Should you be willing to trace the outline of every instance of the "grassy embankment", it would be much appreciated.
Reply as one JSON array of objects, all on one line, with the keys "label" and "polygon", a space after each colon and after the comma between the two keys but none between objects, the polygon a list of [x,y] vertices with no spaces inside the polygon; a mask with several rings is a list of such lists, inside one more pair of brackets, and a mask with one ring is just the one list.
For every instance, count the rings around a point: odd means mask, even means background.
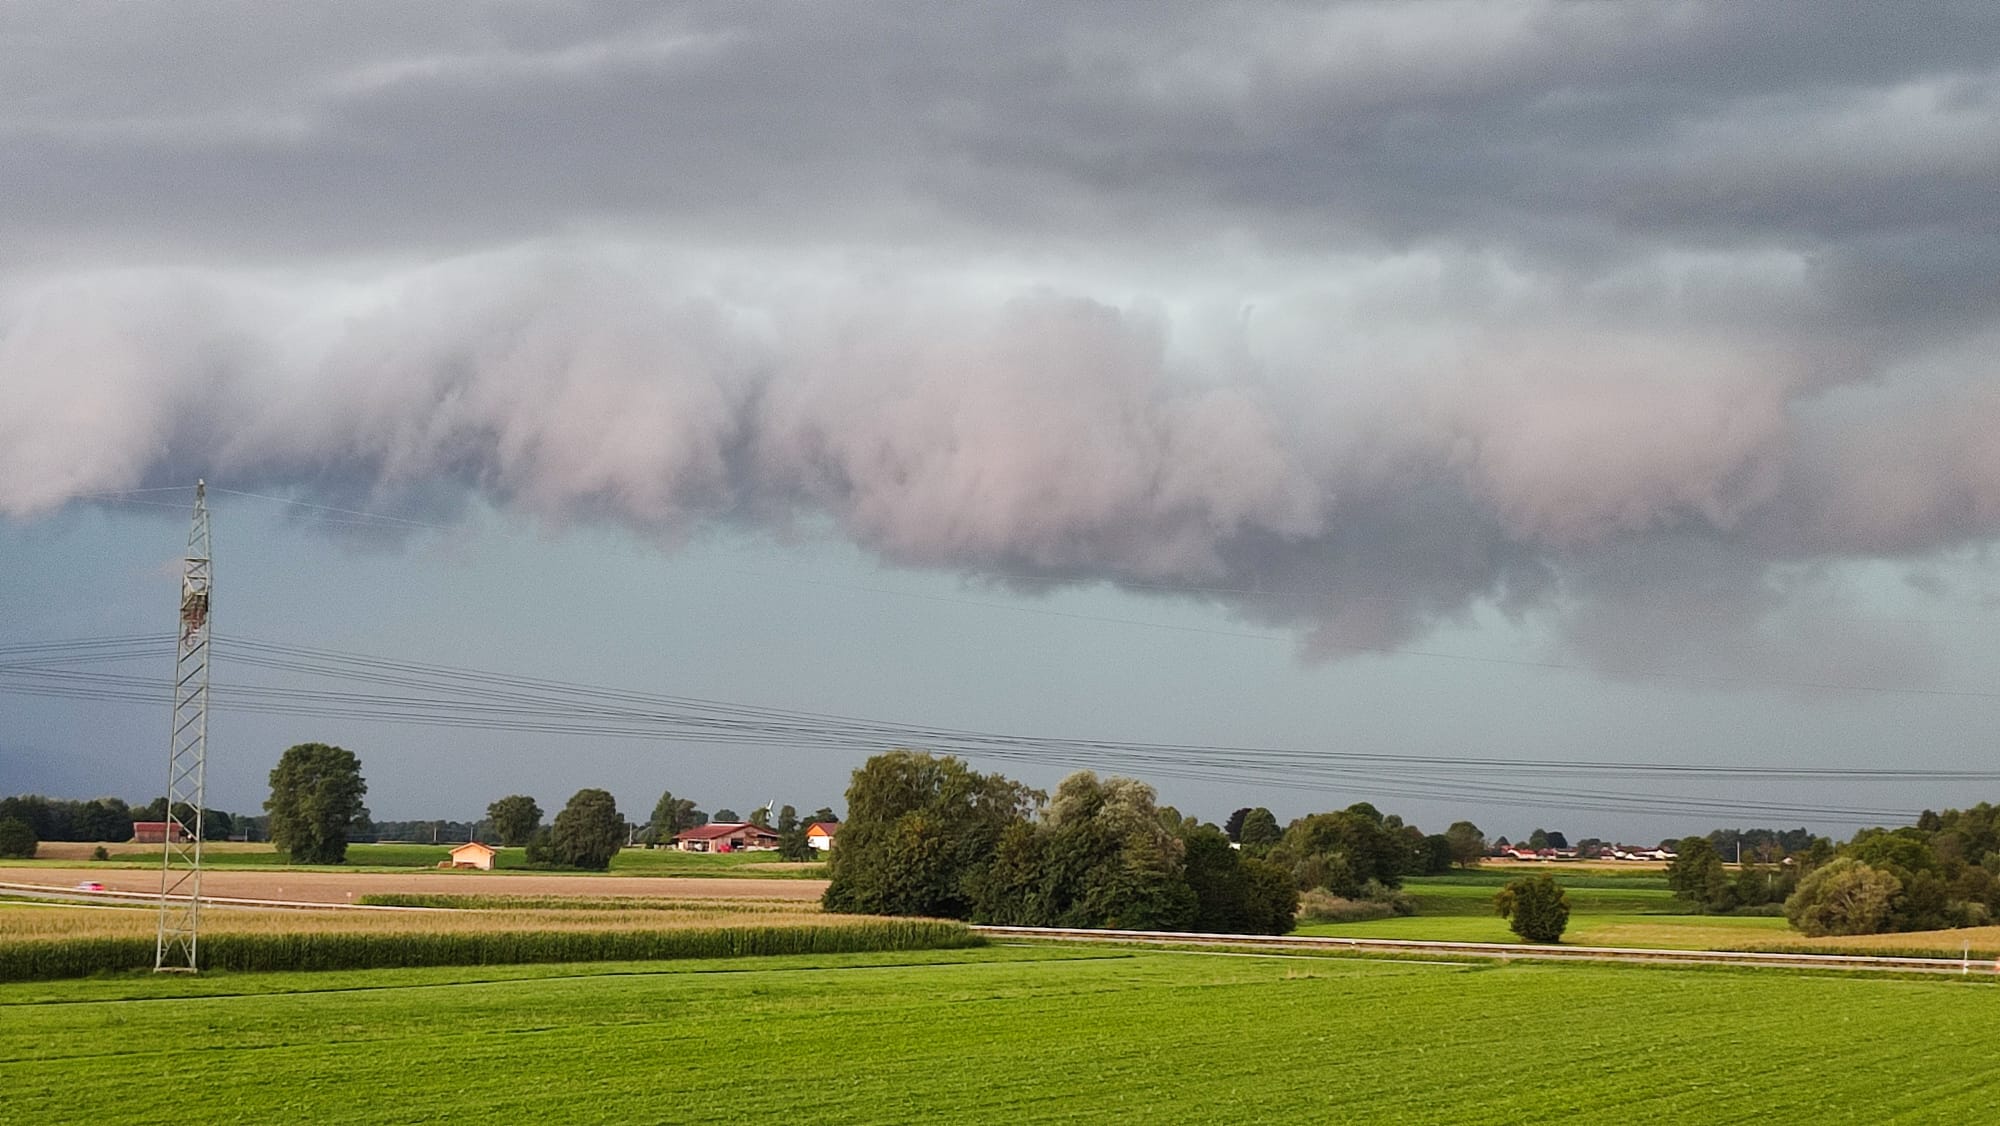
[{"label": "grassy embankment", "polygon": [[1957,957],[1969,949],[1972,958],[1990,961],[2000,957],[2000,926],[1926,932],[1811,939],[1792,931],[1784,917],[1764,915],[1698,915],[1673,897],[1659,871],[1606,872],[1600,869],[1532,869],[1524,866],[1503,871],[1480,870],[1407,880],[1404,888],[1417,902],[1418,914],[1359,922],[1302,925],[1296,933],[1324,936],[1502,943],[1522,942],[1492,910],[1492,895],[1511,879],[1545,870],[1564,886],[1572,911],[1564,944],[1653,948],[1858,953],[1895,956]]},{"label": "grassy embankment", "polygon": [[[612,859],[609,875],[631,876],[716,876],[773,878],[824,878],[824,864],[781,862],[773,852],[685,853],[668,849],[639,849],[624,849]],[[100,862],[88,859],[97,845],[69,842],[45,842],[33,860],[0,860],[0,868],[76,867],[81,865],[109,869],[156,868],[160,862],[160,845],[113,844],[104,846],[112,858]],[[345,871],[432,869],[449,858],[450,845],[391,843],[350,845]],[[203,846],[204,865],[220,869],[258,869],[292,867],[289,857],[269,845],[210,841]],[[524,848],[498,849],[497,868],[503,871],[528,871]],[[306,870],[325,870],[325,866],[299,866]]]},{"label": "grassy embankment", "polygon": [[0,1083],[10,1120],[139,1122],[172,1105],[177,1121],[694,1121],[723,1106],[736,1118],[846,1122],[1038,1123],[1089,1120],[1494,1122],[1981,1121],[1993,1107],[1991,1053],[1978,1037],[1937,1035],[1939,1028],[1977,1028],[1997,997],[1993,983],[1647,967],[1452,966],[1345,959],[1215,957],[1173,952],[1066,952],[1045,948],[643,964],[115,979],[0,986]]}]

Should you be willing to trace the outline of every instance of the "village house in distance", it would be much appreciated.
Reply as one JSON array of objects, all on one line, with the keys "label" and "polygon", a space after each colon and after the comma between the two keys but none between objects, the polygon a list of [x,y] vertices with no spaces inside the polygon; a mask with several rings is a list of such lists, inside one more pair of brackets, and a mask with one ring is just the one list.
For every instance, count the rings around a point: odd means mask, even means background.
[{"label": "village house in distance", "polygon": [[687,852],[775,851],[779,844],[779,834],[772,829],[749,823],[713,823],[685,830],[675,836],[674,843],[678,850]]},{"label": "village house in distance", "polygon": [[824,822],[816,821],[809,825],[806,832],[807,844],[816,851],[825,852],[831,850],[839,827],[838,822]]}]

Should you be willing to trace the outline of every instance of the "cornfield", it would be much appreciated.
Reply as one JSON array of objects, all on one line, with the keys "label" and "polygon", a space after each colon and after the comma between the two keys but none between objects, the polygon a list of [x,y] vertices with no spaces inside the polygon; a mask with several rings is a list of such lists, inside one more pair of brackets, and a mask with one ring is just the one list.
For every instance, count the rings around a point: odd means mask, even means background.
[{"label": "cornfield", "polygon": [[[518,929],[410,930],[255,930],[204,934],[198,949],[203,969],[245,971],[317,971],[431,966],[735,957],[757,955],[856,953],[976,946],[984,941],[960,923],[917,919],[872,919],[805,922],[779,925]],[[125,934],[0,940],[0,981],[37,980],[152,968],[155,952],[152,935]]]}]

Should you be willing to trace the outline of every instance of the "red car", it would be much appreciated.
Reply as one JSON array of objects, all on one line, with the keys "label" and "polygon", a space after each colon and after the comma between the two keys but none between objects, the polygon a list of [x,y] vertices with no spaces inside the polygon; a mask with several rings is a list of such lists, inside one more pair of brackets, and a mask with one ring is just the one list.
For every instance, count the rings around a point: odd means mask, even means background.
[{"label": "red car", "polygon": [[97,881],[85,881],[76,885],[76,890],[95,892],[101,892],[106,890],[105,884]]}]

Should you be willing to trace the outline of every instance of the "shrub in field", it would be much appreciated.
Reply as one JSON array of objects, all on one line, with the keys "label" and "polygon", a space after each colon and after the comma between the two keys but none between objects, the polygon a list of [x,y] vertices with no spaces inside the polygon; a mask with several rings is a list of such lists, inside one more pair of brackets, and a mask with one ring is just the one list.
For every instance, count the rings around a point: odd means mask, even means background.
[{"label": "shrub in field", "polygon": [[[596,961],[628,961],[789,954],[863,953],[978,946],[985,941],[961,924],[936,920],[889,919],[817,925],[692,928],[649,931],[635,930],[420,933],[280,933],[218,934],[202,938],[199,951],[202,969],[242,971],[304,971]],[[0,981],[38,980],[152,968],[155,956],[155,938],[141,936],[0,943]]]},{"label": "shrub in field", "polygon": [[1313,889],[1300,895],[1299,921],[1309,923],[1340,923],[1366,921],[1397,916],[1408,916],[1416,913],[1416,902],[1412,896],[1371,882],[1360,889],[1360,894],[1352,897],[1337,896],[1323,889]]},{"label": "shrub in field", "polygon": [[106,861],[111,858],[110,854],[105,846],[99,845],[93,851],[90,858],[95,861]]},{"label": "shrub in field", "polygon": [[1845,857],[1826,864],[1805,877],[1785,905],[1785,913],[1792,926],[1809,936],[1872,934],[1888,929],[1892,907],[1903,886],[1900,880],[1857,859]]},{"label": "shrub in field", "polygon": [[35,855],[39,843],[32,828],[26,821],[11,818],[0,821],[0,857],[11,858],[31,858]]},{"label": "shrub in field", "polygon": [[1315,888],[1300,894],[1298,920],[1302,923],[1345,923],[1367,921],[1390,917],[1395,913],[1389,904],[1362,899],[1352,899],[1335,895],[1321,888]]},{"label": "shrub in field", "polygon": [[1509,920],[1510,929],[1519,936],[1533,942],[1558,942],[1565,929],[1570,911],[1565,891],[1550,876],[1542,875],[1513,880],[1495,895],[1495,912]]}]

